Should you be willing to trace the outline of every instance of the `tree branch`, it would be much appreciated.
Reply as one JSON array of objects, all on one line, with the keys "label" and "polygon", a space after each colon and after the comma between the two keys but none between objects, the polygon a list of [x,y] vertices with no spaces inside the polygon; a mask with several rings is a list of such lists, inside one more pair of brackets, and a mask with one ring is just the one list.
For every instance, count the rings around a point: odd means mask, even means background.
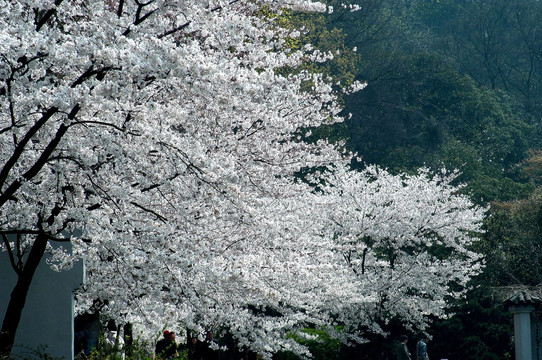
[{"label": "tree branch", "polygon": [[7,234],[2,233],[1,236],[2,234],[3,241],[7,249],[7,250],[11,265],[15,272],[19,275],[21,272],[20,266],[15,262],[15,257],[14,259],[13,251],[8,240]]},{"label": "tree branch", "polygon": [[[51,17],[56,11],[56,8],[54,8],[47,10],[40,18],[39,14],[39,10],[37,10],[35,24],[36,22],[36,31],[38,31],[39,32],[42,27]],[[54,5],[58,7],[61,4],[63,0],[56,0]]]},{"label": "tree branch", "polygon": [[137,203],[133,201],[130,202],[130,203],[135,206],[141,209],[154,215],[160,220],[165,223],[166,223],[167,219],[165,217],[150,209],[148,209]]},{"label": "tree branch", "polygon": [[[106,126],[111,127],[121,132],[125,132],[127,130],[124,128],[122,128],[114,124],[95,120],[87,120],[85,121],[81,121],[75,122],[69,125],[71,128],[71,126],[88,124],[92,124]],[[136,133],[129,132],[129,134],[135,136],[140,136],[138,135],[140,134]]]},{"label": "tree branch", "polygon": [[[159,35],[158,34],[158,39],[160,39],[164,37],[175,33],[182,30],[187,27],[193,22],[191,21],[187,21],[187,22],[174,28]],[[224,7],[222,6],[218,6],[210,10],[210,12],[214,12],[222,9]],[[228,3],[228,5],[232,5],[240,0],[233,0]]]},{"label": "tree branch", "polygon": [[28,131],[25,136],[16,147],[12,155],[8,160],[0,172],[0,192],[2,188],[4,183],[7,178],[8,174],[22,154],[26,145],[31,139],[38,131],[59,109],[55,107],[50,107],[42,116]]},{"label": "tree branch", "polygon": [[[143,22],[154,13],[159,9],[155,9],[150,11],[144,15],[142,17],[141,14],[142,10],[147,6],[156,1],[154,0],[150,0],[146,3],[142,3],[137,0],[135,0],[135,2],[138,6],[136,10],[135,19],[133,23],[133,25],[137,26]],[[132,31],[129,27],[124,31],[123,35],[126,36]]]},{"label": "tree branch", "polygon": [[[29,180],[36,176],[47,162],[49,158],[56,148],[68,129],[68,125],[61,124],[58,129],[54,137],[47,146],[31,168],[23,174],[23,179]],[[0,208],[12,197],[22,184],[20,180],[15,180],[0,196]],[[68,116],[69,119],[73,119],[81,108],[77,103]],[[57,109],[53,107],[54,111],[53,113],[57,111]],[[23,149],[21,148],[21,154]],[[45,123],[46,120],[42,122]]]},{"label": "tree branch", "polygon": [[138,7],[136,11],[136,18],[134,22],[134,25],[138,25],[144,21],[155,12],[158,10],[156,9],[152,10],[145,14],[146,15],[141,16],[141,12],[145,6],[147,6],[153,3],[154,1],[155,0],[151,0],[145,3],[141,3],[136,0],[136,5],[137,3]]},{"label": "tree branch", "polygon": [[117,16],[120,18],[122,15],[124,3],[124,0],[120,0],[119,3],[119,5],[117,11]]},{"label": "tree branch", "polygon": [[70,87],[73,88],[81,84],[86,80],[95,75],[97,80],[103,80],[108,71],[112,70],[114,66],[106,66],[100,69],[94,69],[95,64],[92,64],[84,73],[80,75],[78,79],[73,82]]}]

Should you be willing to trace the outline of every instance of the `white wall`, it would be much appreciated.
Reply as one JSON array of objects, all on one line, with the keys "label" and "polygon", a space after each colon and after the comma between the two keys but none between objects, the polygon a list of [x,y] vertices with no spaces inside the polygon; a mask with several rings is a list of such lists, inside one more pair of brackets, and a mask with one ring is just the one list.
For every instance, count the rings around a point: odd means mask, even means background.
[{"label": "white wall", "polygon": [[[47,345],[46,352],[57,358],[73,359],[73,291],[84,282],[84,268],[83,261],[78,261],[70,271],[54,272],[45,263],[45,258],[42,261],[37,269],[28,294],[27,299],[15,340],[15,346],[12,351],[12,356],[16,359],[27,359],[38,358],[31,353],[37,350],[40,345]],[[7,252],[0,252],[0,321],[2,321],[9,301],[10,295],[16,281],[16,275],[10,264]],[[69,243],[61,244],[66,248]]]}]

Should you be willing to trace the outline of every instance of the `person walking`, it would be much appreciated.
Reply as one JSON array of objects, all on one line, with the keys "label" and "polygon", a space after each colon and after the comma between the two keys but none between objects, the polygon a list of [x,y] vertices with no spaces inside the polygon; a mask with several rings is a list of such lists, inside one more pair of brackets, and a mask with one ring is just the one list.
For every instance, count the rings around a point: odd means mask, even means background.
[{"label": "person walking", "polygon": [[407,345],[408,339],[409,338],[405,335],[400,336],[400,341],[397,345],[396,350],[397,356],[397,360],[411,360],[411,357],[408,351]]},{"label": "person walking", "polygon": [[123,338],[119,335],[117,326],[113,320],[110,320],[107,325],[107,330],[104,335],[105,335],[105,344],[110,354],[109,357],[117,359],[125,359],[124,348],[124,342]]},{"label": "person walking", "polygon": [[163,333],[163,339],[159,340],[156,345],[155,352],[157,358],[162,359],[172,359],[178,356],[178,346],[176,342],[176,337],[175,333],[165,330]]},{"label": "person walking", "polygon": [[427,350],[427,344],[430,339],[429,335],[426,333],[424,333],[423,338],[417,343],[416,350],[416,360],[429,360],[429,358]]},{"label": "person walking", "polygon": [[208,331],[201,350],[202,360],[218,360],[219,358],[218,342],[214,339],[212,331]]},{"label": "person walking", "polygon": [[195,334],[190,337],[190,339],[188,345],[188,350],[187,352],[188,360],[200,360],[202,359],[201,350],[201,345],[196,335]]}]

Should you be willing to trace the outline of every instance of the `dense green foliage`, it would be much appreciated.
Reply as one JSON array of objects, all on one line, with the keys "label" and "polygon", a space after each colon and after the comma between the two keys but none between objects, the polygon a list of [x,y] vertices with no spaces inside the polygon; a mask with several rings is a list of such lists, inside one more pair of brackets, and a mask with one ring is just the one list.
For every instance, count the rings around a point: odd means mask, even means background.
[{"label": "dense green foliage", "polygon": [[[376,81],[362,92],[353,96],[349,103],[354,115],[349,123],[350,147],[361,154],[365,161],[382,165],[397,170],[406,171],[425,165],[437,169],[441,167],[461,169],[463,175],[460,180],[468,182],[475,201],[483,201],[514,197],[525,192],[525,185],[516,183],[513,172],[514,165],[524,157],[534,128],[522,115],[517,113],[503,93],[477,87],[471,79],[461,75],[435,55],[419,54],[408,56],[402,66],[395,69],[398,73]],[[483,187],[489,181],[491,188]]]},{"label": "dense green foliage", "polygon": [[[311,352],[314,355],[313,360],[337,360],[341,359],[340,355],[341,345],[340,341],[332,338],[323,330],[313,329],[308,328],[303,331],[310,336],[310,339],[303,338],[299,336],[292,335],[296,340],[298,342],[302,344],[307,345]],[[298,360],[299,357],[290,352],[283,352],[278,354],[273,358],[276,360]]]}]

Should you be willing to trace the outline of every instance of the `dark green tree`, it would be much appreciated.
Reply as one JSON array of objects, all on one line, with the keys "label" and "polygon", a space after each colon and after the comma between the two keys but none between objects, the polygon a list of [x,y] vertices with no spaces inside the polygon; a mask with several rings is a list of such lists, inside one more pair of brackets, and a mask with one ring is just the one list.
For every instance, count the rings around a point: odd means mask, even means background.
[{"label": "dark green tree", "polygon": [[502,199],[511,199],[525,193],[530,187],[520,183],[514,173],[516,164],[524,158],[532,141],[534,129],[530,119],[513,100],[504,93],[477,86],[470,78],[462,75],[439,56],[426,54],[405,56],[402,64],[397,66],[393,73],[370,82],[366,89],[351,96],[347,101],[348,110],[354,114],[348,122],[349,148],[359,153],[365,162],[374,163],[400,171],[407,171],[424,165],[437,169],[442,167],[460,169],[463,174],[460,180],[470,185],[468,189],[478,202]]},{"label": "dark green tree", "polygon": [[484,1],[464,0],[460,1],[442,0],[423,7],[419,6],[410,14],[421,24],[425,25],[432,35],[432,49],[442,54],[448,59],[455,62],[463,72],[473,78],[478,84],[487,86],[493,89],[502,89],[519,98],[528,113],[539,115],[542,110],[542,104],[539,99],[542,91],[540,84],[542,80],[542,25],[539,20],[542,14],[542,4],[536,0],[518,0],[506,1],[494,0]]}]

